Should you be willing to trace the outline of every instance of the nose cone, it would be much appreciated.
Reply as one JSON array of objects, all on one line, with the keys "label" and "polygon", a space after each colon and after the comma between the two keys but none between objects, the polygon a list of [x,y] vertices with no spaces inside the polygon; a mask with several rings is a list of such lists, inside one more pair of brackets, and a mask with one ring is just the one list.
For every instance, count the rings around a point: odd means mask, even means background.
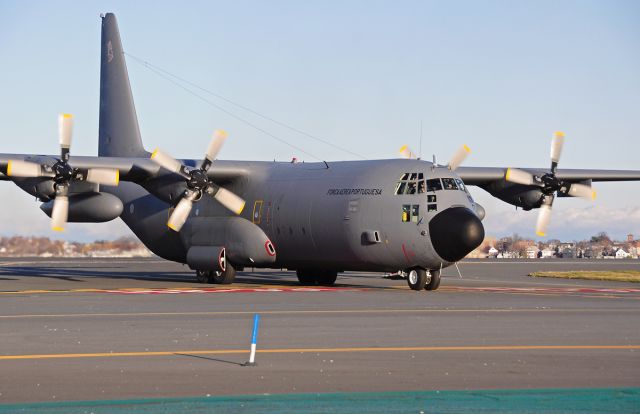
[{"label": "nose cone", "polygon": [[484,238],[484,229],[480,220],[475,213],[465,207],[453,207],[445,210],[436,215],[429,223],[430,237],[435,250],[440,257],[449,262],[456,262],[463,258],[469,253],[481,244]]}]

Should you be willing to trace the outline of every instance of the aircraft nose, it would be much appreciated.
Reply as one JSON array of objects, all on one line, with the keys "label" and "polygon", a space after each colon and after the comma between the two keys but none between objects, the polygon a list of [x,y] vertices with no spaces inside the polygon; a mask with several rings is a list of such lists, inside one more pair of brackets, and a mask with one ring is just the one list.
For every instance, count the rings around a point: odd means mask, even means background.
[{"label": "aircraft nose", "polygon": [[439,256],[443,259],[449,262],[456,262],[463,258],[469,253],[481,244],[484,238],[484,229],[482,223],[474,212],[464,207],[452,207],[441,212],[431,219],[429,224],[430,236],[434,248]]}]

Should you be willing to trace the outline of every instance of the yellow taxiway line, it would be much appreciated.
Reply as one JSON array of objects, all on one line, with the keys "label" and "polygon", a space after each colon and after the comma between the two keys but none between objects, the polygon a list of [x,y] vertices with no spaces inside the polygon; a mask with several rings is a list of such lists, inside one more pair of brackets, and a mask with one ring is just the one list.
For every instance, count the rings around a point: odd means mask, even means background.
[{"label": "yellow taxiway line", "polygon": [[[640,345],[523,345],[501,346],[438,346],[416,347],[355,347],[333,348],[290,348],[257,350],[258,353],[269,354],[314,353],[368,352],[410,352],[433,351],[511,351],[534,350],[631,350],[640,349]],[[0,360],[20,360],[53,359],[92,358],[115,357],[137,357],[160,356],[201,355],[246,354],[247,350],[230,349],[232,350],[187,350],[165,351],[125,352],[91,353],[59,354],[8,355],[0,356]]]}]

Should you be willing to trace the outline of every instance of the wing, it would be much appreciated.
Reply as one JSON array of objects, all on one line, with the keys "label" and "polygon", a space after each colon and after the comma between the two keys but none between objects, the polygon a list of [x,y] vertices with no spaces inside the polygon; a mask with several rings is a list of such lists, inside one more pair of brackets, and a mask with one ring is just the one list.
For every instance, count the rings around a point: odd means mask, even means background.
[{"label": "wing", "polygon": [[[556,173],[556,177],[561,180],[568,182],[576,182],[591,181],[595,182],[604,181],[640,181],[640,170],[607,170],[585,169],[558,169]],[[460,167],[455,171],[466,184],[484,187],[496,182],[504,181],[507,168],[493,167]],[[536,175],[544,175],[549,170],[538,168],[518,168]]]},{"label": "wing", "polygon": [[[75,156],[71,156],[68,163],[75,168],[84,169],[97,168],[114,169],[119,171],[120,180],[142,184],[156,178],[172,174],[164,170],[156,163],[147,158],[119,157]],[[248,176],[249,172],[246,167],[234,162],[218,161],[208,172],[208,177],[215,182],[228,182],[238,178]],[[49,155],[15,154],[0,154],[0,180],[7,181],[12,179],[6,175],[8,162],[12,160],[20,160],[38,162],[49,160],[53,164],[59,156]],[[195,168],[202,164],[201,160],[182,160],[184,164]]]}]

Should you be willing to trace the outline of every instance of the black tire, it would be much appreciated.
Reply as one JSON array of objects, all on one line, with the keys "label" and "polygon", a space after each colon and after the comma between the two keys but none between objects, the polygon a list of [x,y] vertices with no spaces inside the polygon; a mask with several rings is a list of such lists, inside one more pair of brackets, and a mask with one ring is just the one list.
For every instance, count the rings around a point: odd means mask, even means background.
[{"label": "black tire", "polygon": [[211,277],[211,273],[210,271],[202,270],[196,270],[196,278],[199,283],[211,283],[210,281]]},{"label": "black tire", "polygon": [[315,274],[312,270],[304,269],[298,269],[296,272],[298,279],[300,284],[305,286],[314,285],[316,284],[316,278]]},{"label": "black tire", "polygon": [[221,284],[231,284],[234,282],[236,274],[236,270],[232,264],[227,261],[226,266],[224,271],[215,271],[211,272],[212,276],[211,277],[212,283]]},{"label": "black tire", "polygon": [[316,281],[318,285],[327,286],[331,286],[335,284],[337,278],[338,272],[336,271],[326,270],[321,271],[317,272],[316,277]]},{"label": "black tire", "polygon": [[429,273],[431,273],[431,280],[425,286],[425,290],[433,291],[438,289],[441,279],[441,275],[439,270],[433,270]]},{"label": "black tire", "polygon": [[426,275],[426,270],[417,268],[407,270],[407,282],[409,286],[412,290],[420,291],[425,288],[427,276]]}]

